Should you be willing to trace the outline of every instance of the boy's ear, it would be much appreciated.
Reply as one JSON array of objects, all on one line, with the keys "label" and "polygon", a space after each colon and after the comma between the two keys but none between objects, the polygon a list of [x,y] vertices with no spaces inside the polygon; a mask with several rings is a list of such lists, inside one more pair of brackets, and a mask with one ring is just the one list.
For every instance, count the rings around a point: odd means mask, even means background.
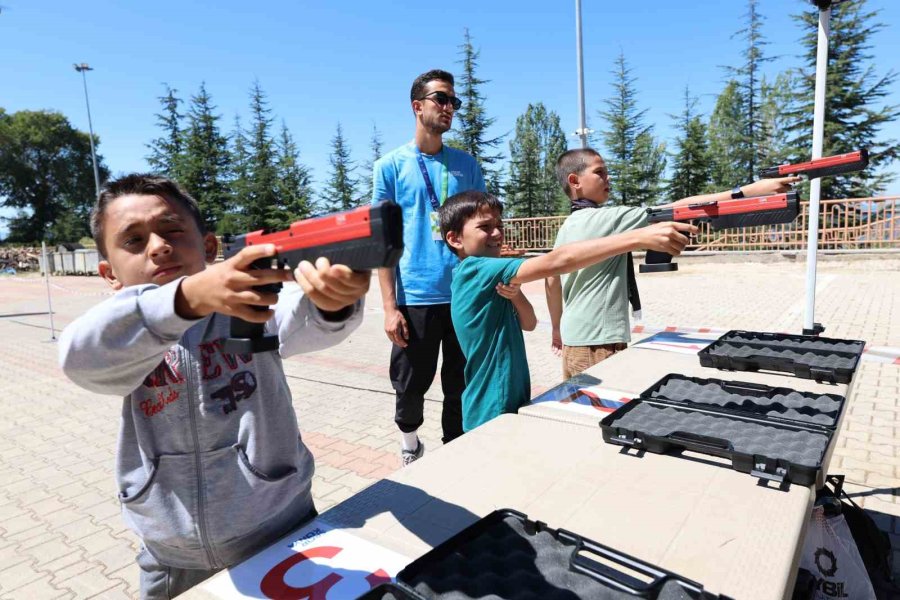
[{"label": "boy's ear", "polygon": [[452,248],[458,251],[462,250],[463,246],[460,234],[454,231],[448,231],[446,235],[445,239],[448,245]]},{"label": "boy's ear", "polygon": [[211,264],[215,262],[218,254],[218,241],[216,237],[213,233],[209,232],[204,237],[204,250],[206,263]]},{"label": "boy's ear", "polygon": [[117,291],[123,288],[122,282],[118,280],[113,271],[111,264],[106,260],[101,260],[98,264],[98,270],[99,274],[108,284],[112,289]]},{"label": "boy's ear", "polygon": [[570,173],[567,177],[567,182],[570,189],[574,191],[579,188],[580,182],[579,177],[577,173]]}]

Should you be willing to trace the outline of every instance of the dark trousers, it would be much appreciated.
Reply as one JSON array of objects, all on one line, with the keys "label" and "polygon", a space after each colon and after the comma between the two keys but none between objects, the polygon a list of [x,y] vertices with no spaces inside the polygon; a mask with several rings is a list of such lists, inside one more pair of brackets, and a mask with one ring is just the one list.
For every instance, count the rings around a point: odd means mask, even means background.
[{"label": "dark trousers", "polygon": [[406,320],[409,333],[408,345],[405,349],[393,344],[391,356],[390,373],[391,381],[396,393],[395,421],[402,432],[416,431],[423,423],[424,395],[431,385],[436,372],[439,350],[443,351],[441,378],[443,394],[442,425],[443,436],[442,441],[446,443],[463,434],[461,398],[465,387],[464,369],[466,361],[459,344],[451,319],[449,304],[418,306],[398,306],[399,310]]}]

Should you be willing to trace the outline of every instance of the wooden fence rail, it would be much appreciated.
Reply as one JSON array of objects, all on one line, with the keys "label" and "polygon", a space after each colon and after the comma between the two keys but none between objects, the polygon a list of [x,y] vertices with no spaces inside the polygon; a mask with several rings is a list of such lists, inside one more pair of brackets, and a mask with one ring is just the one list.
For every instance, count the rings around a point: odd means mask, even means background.
[{"label": "wooden fence rail", "polygon": [[[819,215],[819,248],[824,250],[900,248],[900,195],[879,197],[821,201]],[[777,250],[799,250],[806,249],[809,203],[802,200],[800,215],[792,223],[721,231],[714,231],[709,223],[699,223],[700,232],[692,240],[688,250],[725,251]],[[567,216],[503,219],[506,245],[511,253],[552,249],[559,228]]]}]

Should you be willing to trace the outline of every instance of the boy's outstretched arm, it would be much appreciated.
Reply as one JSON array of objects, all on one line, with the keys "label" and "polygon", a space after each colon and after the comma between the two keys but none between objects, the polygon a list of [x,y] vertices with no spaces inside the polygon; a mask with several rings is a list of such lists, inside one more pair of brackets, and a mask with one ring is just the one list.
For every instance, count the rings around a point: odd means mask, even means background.
[{"label": "boy's outstretched arm", "polygon": [[524,283],[571,272],[602,261],[614,256],[641,249],[655,250],[676,256],[680,254],[689,241],[687,235],[697,233],[697,227],[687,223],[667,222],[654,224],[642,228],[602,238],[577,242],[563,245],[542,256],[524,261],[515,276],[511,279],[511,283]]},{"label": "boy's outstretched arm", "polygon": [[[780,178],[762,179],[740,187],[744,197],[755,197],[787,192],[791,189],[791,185],[801,181],[803,177],[795,176],[789,176]],[[698,195],[684,198],[675,202],[661,205],[660,207],[680,206],[702,202],[722,201],[732,199],[731,190],[713,193]]]},{"label": "boy's outstretched arm", "polygon": [[551,348],[552,352],[557,356],[561,355],[562,349],[562,345],[560,329],[561,319],[563,308],[562,289],[561,278],[556,275],[545,278],[545,293],[552,327]]},{"label": "boy's outstretched arm", "polygon": [[497,284],[496,289],[498,294],[510,300],[515,308],[517,314],[521,329],[525,331],[532,331],[536,328],[537,322],[537,318],[533,307],[528,299],[522,292],[519,284],[503,284],[502,282]]}]

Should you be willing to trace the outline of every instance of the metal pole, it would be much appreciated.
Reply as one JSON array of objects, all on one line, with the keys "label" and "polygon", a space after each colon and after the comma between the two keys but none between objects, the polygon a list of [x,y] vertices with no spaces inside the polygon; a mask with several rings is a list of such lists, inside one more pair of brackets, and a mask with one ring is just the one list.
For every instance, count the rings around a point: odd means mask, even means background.
[{"label": "metal pole", "polygon": [[582,148],[587,148],[587,137],[589,132],[586,125],[585,99],[584,88],[583,60],[582,37],[581,0],[575,0],[576,18],[576,49],[577,71],[580,123],[579,128],[575,133],[580,137]]},{"label": "metal pole", "polygon": [[[818,42],[817,51],[812,151],[812,159],[821,158],[823,150],[827,66],[830,31],[830,7],[819,10]],[[819,221],[821,178],[811,179],[810,188],[807,250],[806,305],[803,334],[814,335],[825,329],[816,326],[814,322]]]},{"label": "metal pole", "polygon": [[100,192],[99,175],[97,162],[95,153],[94,140],[88,95],[86,80],[86,71],[93,70],[90,66],[84,63],[74,65],[75,69],[81,73],[83,77],[83,81],[87,112],[89,122],[90,142],[91,152],[95,182],[95,188],[97,197],[99,197]]},{"label": "metal pole", "polygon": [[43,266],[47,292],[48,304],[48,312],[50,320],[51,336],[51,341],[56,341],[51,298],[50,282],[49,280],[50,274],[50,268],[46,248],[46,244],[42,240],[42,252]]}]

